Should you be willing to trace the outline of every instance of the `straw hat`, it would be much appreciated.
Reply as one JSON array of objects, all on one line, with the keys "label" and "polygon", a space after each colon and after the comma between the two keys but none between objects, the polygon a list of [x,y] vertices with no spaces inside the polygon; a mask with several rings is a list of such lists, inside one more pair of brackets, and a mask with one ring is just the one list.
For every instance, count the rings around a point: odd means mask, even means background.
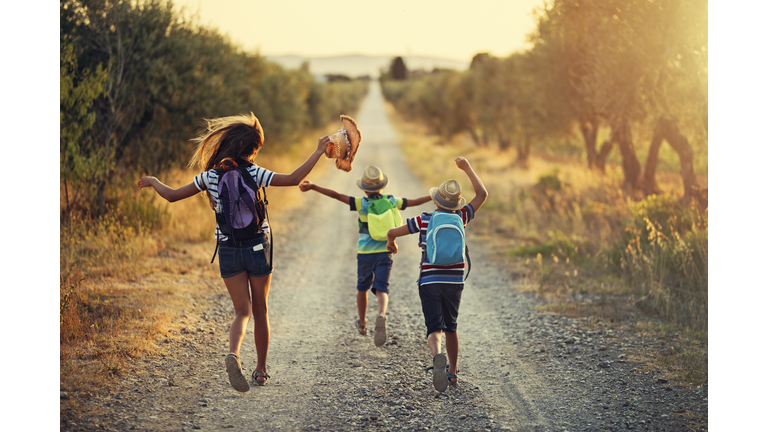
[{"label": "straw hat", "polygon": [[361,141],[361,133],[355,121],[351,117],[341,114],[342,130],[346,136],[349,145],[347,151],[342,154],[337,154],[335,164],[337,168],[346,172],[350,172],[352,168],[352,164]]},{"label": "straw hat", "polygon": [[466,200],[461,195],[461,185],[455,180],[451,179],[444,182],[437,188],[430,188],[430,195],[433,201],[439,208],[450,211],[458,210],[465,206]]},{"label": "straw hat", "polygon": [[388,182],[388,179],[378,167],[372,166],[367,166],[361,178],[357,180],[357,186],[365,191],[372,192],[379,191],[387,186]]}]

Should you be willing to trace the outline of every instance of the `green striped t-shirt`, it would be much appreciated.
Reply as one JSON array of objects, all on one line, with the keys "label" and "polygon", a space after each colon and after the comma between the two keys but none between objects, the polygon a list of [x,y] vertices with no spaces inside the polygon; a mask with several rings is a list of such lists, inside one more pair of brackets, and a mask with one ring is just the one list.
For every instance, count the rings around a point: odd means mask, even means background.
[{"label": "green striped t-shirt", "polygon": [[[369,235],[367,223],[369,200],[379,198],[382,196],[377,194],[364,197],[350,197],[349,203],[351,211],[358,211],[359,238],[357,246],[357,254],[366,254],[388,252],[386,248],[386,241],[379,241],[375,240]],[[407,199],[403,198],[397,198],[392,195],[387,195],[387,198],[395,204],[398,210],[404,210],[407,206]]]}]

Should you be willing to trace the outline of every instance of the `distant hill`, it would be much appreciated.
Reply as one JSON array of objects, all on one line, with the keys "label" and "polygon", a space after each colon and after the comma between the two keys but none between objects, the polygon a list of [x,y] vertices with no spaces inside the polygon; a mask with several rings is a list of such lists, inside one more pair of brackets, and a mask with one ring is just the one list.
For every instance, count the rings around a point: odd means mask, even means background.
[{"label": "distant hill", "polygon": [[[388,68],[394,56],[345,55],[341,56],[317,57],[305,57],[293,55],[271,56],[267,55],[266,58],[279,64],[288,69],[298,69],[304,61],[309,62],[310,71],[315,75],[338,74],[346,75],[352,78],[367,75],[373,78],[378,77],[382,68]],[[422,69],[431,70],[437,67],[462,71],[469,67],[470,60],[464,61],[424,56],[402,56],[406,65],[409,70]]]}]

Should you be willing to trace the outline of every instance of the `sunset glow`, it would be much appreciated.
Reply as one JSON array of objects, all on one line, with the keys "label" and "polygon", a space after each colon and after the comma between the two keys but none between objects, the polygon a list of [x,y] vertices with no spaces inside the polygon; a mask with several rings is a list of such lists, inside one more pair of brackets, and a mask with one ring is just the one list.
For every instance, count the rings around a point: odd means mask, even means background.
[{"label": "sunset glow", "polygon": [[242,0],[176,0],[175,4],[186,7],[188,13],[199,12],[201,24],[208,25],[231,37],[232,41],[250,51],[258,49],[262,55],[276,55],[293,54],[308,56],[324,56],[350,54],[389,55],[426,55],[468,61],[476,53],[487,52],[497,56],[504,56],[529,47],[525,36],[536,28],[532,12],[534,8],[543,6],[543,0],[497,1],[484,0],[471,3],[457,0],[437,1],[346,2],[334,0],[320,2],[301,0],[292,0],[276,2],[257,2]]}]

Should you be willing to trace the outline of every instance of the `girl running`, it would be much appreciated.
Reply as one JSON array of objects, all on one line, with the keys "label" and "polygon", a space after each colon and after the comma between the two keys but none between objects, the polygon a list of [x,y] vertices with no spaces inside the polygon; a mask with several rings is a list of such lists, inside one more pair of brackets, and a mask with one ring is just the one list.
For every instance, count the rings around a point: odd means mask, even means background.
[{"label": "girl running", "polygon": [[[269,226],[266,219],[252,238],[237,242],[225,235],[218,223],[215,232],[218,244],[220,272],[235,308],[235,317],[230,328],[229,353],[225,360],[226,367],[231,385],[240,392],[248,391],[250,386],[242,371],[239,354],[251,312],[254,317],[254,330],[257,355],[257,366],[252,375],[255,385],[264,385],[269,377],[266,366],[270,335],[267,301],[270,285],[272,268],[269,239]],[[310,157],[290,174],[276,173],[254,164],[256,156],[264,141],[264,134],[258,119],[252,114],[226,117],[210,120],[208,129],[195,139],[197,146],[188,166],[198,166],[203,172],[195,177],[192,182],[175,190],[149,175],[138,180],[138,188],[151,187],[163,198],[170,202],[186,199],[202,191],[206,191],[212,207],[216,209],[219,204],[219,174],[221,168],[246,167],[258,187],[281,186],[297,186],[304,180],[324,153],[330,141],[328,136],[319,137],[317,148]]]}]

